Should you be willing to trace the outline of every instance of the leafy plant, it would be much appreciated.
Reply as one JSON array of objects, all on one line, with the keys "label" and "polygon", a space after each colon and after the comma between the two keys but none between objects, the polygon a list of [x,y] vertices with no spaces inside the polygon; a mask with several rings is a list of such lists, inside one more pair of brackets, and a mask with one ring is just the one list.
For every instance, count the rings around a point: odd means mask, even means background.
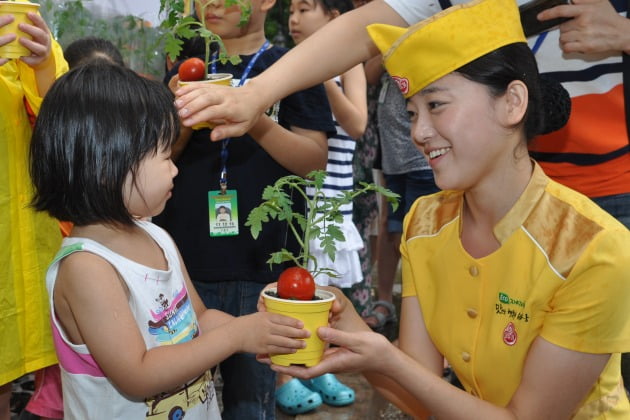
[{"label": "leafy plant", "polygon": [[[185,40],[199,37],[203,39],[205,47],[205,70],[204,79],[208,77],[208,65],[217,60],[222,64],[229,62],[237,65],[241,60],[238,55],[234,56],[229,56],[220,36],[205,27],[205,9],[217,0],[207,0],[203,2],[200,18],[201,22],[192,16],[185,16],[185,0],[160,0],[160,14],[165,16],[159,28],[165,30],[164,47],[167,54],[172,61],[178,60]],[[249,20],[251,13],[251,3],[247,0],[224,0],[224,7],[238,6],[241,11],[239,26],[244,26]],[[216,58],[211,60],[211,47],[213,43],[218,47]]]},{"label": "leafy plant", "polygon": [[164,56],[157,52],[164,50],[160,38],[161,34],[158,28],[151,27],[149,22],[139,17],[131,15],[118,15],[103,17],[91,11],[96,2],[92,0],[40,0],[40,11],[56,39],[64,49],[72,42],[82,37],[91,36],[106,39],[112,42],[120,51],[126,64],[135,71],[161,80],[164,72]]},{"label": "leafy plant", "polygon": [[[262,195],[263,202],[249,213],[245,226],[249,226],[252,236],[256,239],[262,230],[263,224],[273,219],[287,222],[300,247],[300,251],[297,256],[285,248],[273,253],[267,263],[271,264],[279,264],[286,261],[292,261],[299,267],[307,269],[310,260],[313,264],[314,269],[309,270],[315,278],[319,274],[324,273],[332,277],[337,277],[337,272],[331,267],[318,267],[316,258],[311,254],[309,243],[311,239],[319,240],[323,251],[334,261],[336,253],[335,243],[345,241],[345,237],[338,225],[343,222],[343,216],[340,210],[342,206],[351,203],[357,196],[372,191],[382,194],[392,205],[395,210],[398,205],[398,195],[383,187],[370,183],[360,182],[360,188],[350,191],[341,191],[335,197],[327,197],[322,190],[327,172],[322,170],[310,172],[305,179],[296,175],[291,175],[279,178],[274,184],[266,187]],[[306,216],[294,210],[290,192],[296,192],[307,201],[307,209]],[[312,188],[312,198],[308,196],[307,191]]]}]

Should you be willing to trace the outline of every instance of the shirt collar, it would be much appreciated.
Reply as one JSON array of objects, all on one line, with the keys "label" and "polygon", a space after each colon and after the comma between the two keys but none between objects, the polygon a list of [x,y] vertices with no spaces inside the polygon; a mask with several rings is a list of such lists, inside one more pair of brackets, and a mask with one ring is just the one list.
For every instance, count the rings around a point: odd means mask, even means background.
[{"label": "shirt collar", "polygon": [[494,228],[494,234],[498,241],[503,243],[512,235],[514,231],[522,226],[527,218],[542,196],[549,182],[549,178],[545,175],[541,167],[534,161],[534,166],[531,178],[526,188],[523,193],[512,208],[508,212],[498,223]]}]

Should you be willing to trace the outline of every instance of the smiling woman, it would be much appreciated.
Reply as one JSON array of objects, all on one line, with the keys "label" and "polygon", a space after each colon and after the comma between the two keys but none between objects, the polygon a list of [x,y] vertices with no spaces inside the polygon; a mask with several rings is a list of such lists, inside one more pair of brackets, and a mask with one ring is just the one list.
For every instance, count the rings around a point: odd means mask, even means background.
[{"label": "smiling woman", "polygon": [[[368,25],[368,32],[383,54],[385,69],[395,78],[408,101],[414,141],[430,160],[440,192],[419,198],[406,215],[401,245],[403,294],[398,348],[368,328],[339,290],[336,328],[319,328],[318,335],[335,346],[317,366],[311,368],[272,366],[274,370],[308,379],[326,372],[366,370],[366,378],[389,399],[418,418],[468,419],[472,411],[480,418],[550,418],[629,419],[630,407],[621,378],[620,353],[630,350],[630,280],[626,274],[630,265],[630,233],[623,225],[584,196],[548,178],[539,165],[529,157],[526,143],[545,129],[538,68],[533,54],[526,42],[514,0],[475,0],[446,10],[408,29],[387,25]],[[467,392],[463,392],[440,378],[446,359]]]}]

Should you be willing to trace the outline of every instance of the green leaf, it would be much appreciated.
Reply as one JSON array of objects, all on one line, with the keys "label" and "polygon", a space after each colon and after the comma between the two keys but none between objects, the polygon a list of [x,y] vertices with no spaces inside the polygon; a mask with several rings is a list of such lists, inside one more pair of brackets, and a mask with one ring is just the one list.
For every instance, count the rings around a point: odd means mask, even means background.
[{"label": "green leaf", "polygon": [[[325,179],[327,175],[325,171],[319,170],[310,172],[305,179],[296,175],[291,175],[279,178],[274,184],[265,187],[262,196],[262,203],[250,213],[246,225],[250,227],[253,235],[256,239],[262,228],[262,224],[272,219],[287,221],[290,230],[302,247],[297,257],[285,249],[272,253],[268,263],[277,264],[287,261],[292,261],[305,269],[311,261],[314,267],[312,271],[314,276],[321,273],[336,277],[336,271],[330,267],[318,267],[317,261],[310,251],[309,246],[309,240],[317,240],[326,255],[334,262],[337,252],[337,243],[345,241],[345,236],[339,226],[343,223],[343,215],[340,210],[341,206],[352,202],[357,196],[372,191],[381,193],[396,207],[398,195],[382,187],[373,184],[361,183],[360,188],[353,191],[345,191],[333,197],[326,197],[322,191]],[[308,209],[306,215],[294,209],[294,196],[302,197],[307,203]],[[313,196],[309,197],[306,193],[307,188],[313,188]]]},{"label": "green leaf", "polygon": [[246,221],[245,226],[251,227],[250,232],[254,239],[257,239],[259,235],[262,230],[262,223],[265,223],[269,221],[268,212],[264,206],[260,206],[253,209],[249,214]]},{"label": "green leaf", "polygon": [[232,56],[229,58],[229,62],[233,65],[236,65],[241,63],[242,62],[242,58],[241,60],[240,56]]}]

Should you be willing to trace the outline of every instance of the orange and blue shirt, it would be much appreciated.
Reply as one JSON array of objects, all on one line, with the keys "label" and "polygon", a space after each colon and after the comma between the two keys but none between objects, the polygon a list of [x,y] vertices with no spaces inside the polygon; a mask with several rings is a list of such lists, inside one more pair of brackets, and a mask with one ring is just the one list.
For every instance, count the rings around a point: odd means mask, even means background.
[{"label": "orange and blue shirt", "polygon": [[[622,59],[619,51],[595,54],[565,53],[558,47],[560,30],[556,29],[530,38],[528,42],[535,53],[541,74],[561,83],[571,96],[571,115],[565,127],[548,135],[540,136],[530,143],[530,154],[551,178],[590,197],[598,197],[630,193],[630,143],[624,109]],[[620,14],[627,13],[628,2],[624,0],[611,0],[612,4]]]}]

